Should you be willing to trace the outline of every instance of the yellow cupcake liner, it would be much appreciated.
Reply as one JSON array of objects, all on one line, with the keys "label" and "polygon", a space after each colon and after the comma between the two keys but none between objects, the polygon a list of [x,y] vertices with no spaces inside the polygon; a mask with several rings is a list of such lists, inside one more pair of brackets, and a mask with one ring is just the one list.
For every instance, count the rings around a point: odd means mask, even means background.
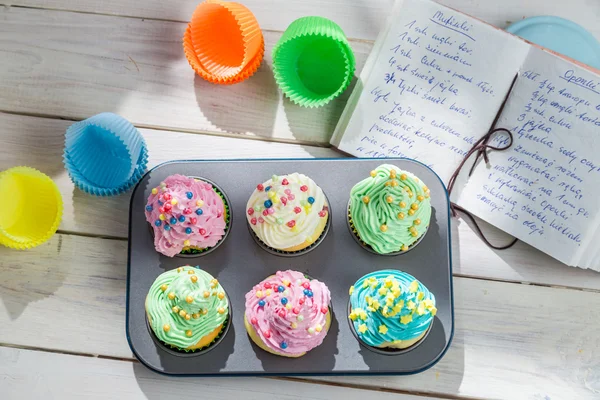
[{"label": "yellow cupcake liner", "polygon": [[0,172],[0,198],[8,199],[0,209],[0,244],[13,249],[22,250],[35,247],[49,240],[57,230],[61,220],[63,211],[63,201],[58,188],[51,178],[36,169],[24,166],[17,166],[4,171]]}]

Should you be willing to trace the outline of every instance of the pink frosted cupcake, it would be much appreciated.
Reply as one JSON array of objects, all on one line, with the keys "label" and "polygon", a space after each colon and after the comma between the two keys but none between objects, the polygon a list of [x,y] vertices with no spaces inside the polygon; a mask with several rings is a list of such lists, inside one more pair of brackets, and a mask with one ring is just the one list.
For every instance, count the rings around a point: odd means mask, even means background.
[{"label": "pink frosted cupcake", "polygon": [[326,285],[318,280],[310,279],[300,272],[288,270],[278,272],[256,285],[246,295],[245,326],[250,337],[254,343],[262,349],[270,353],[287,357],[300,357],[321,344],[326,336],[331,323],[330,298],[330,292]]},{"label": "pink frosted cupcake", "polygon": [[222,193],[210,183],[201,180],[179,175],[168,176],[158,187],[153,188],[145,209],[146,220],[152,225],[154,232],[154,243],[157,251],[167,256],[172,257],[178,254],[191,254],[200,253],[216,246],[222,242],[228,228],[229,222],[228,206]]}]

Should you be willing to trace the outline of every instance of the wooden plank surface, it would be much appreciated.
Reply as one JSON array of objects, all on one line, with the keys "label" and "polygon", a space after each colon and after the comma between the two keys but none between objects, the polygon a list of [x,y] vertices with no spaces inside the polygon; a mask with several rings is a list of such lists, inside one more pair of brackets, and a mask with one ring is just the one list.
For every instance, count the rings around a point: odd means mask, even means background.
[{"label": "wooden plank surface", "polygon": [[384,400],[426,400],[435,398],[396,393],[376,392],[326,385],[318,385],[299,382],[260,378],[222,378],[182,379],[160,375],[150,371],[137,362],[111,360],[0,347],[0,380],[3,400],[44,399],[129,399],[203,399],[238,400],[243,392],[243,400],[263,400],[269,398],[276,398],[280,400],[327,400],[335,398],[343,398],[347,400],[362,400],[366,394]]},{"label": "wooden plank surface", "polygon": [[[0,133],[4,150],[0,154],[0,170],[23,164],[39,169],[52,177],[57,183],[64,199],[65,209],[60,231],[89,235],[127,238],[129,193],[117,197],[101,198],[87,195],[74,187],[63,167],[61,156],[63,151],[64,131],[72,122],[51,119],[0,114]],[[454,220],[453,231],[453,247],[454,273],[459,275],[539,284],[575,287],[600,290],[600,273],[570,268],[525,244],[520,243],[514,248],[507,251],[495,251],[485,246],[467,223]],[[154,166],[163,162],[176,159],[265,158],[287,157],[291,158],[340,157],[340,153],[323,148],[204,135],[141,129],[147,143],[150,154],[149,167]],[[509,236],[482,222],[494,243],[506,243]]]},{"label": "wooden plank surface", "polygon": [[[270,52],[280,33],[265,31],[266,53],[265,61],[253,78],[233,86],[213,85],[196,76],[185,58],[181,43],[186,23],[170,22],[11,7],[0,12],[0,92],[0,111],[56,116],[69,119],[83,119],[100,112],[112,111],[122,115],[137,126],[172,129],[183,131],[239,134],[286,141],[327,144],[348,97],[350,90],[324,107],[316,109],[300,108],[281,96],[273,77]],[[353,42],[359,72],[373,44]]]},{"label": "wooden plank surface", "polygon": [[[256,16],[262,29],[284,31],[293,20],[306,15],[320,15],[336,21],[349,37],[374,40],[392,5],[394,0],[365,0],[353,1],[337,0],[324,2],[319,0],[281,1],[244,0],[240,2],[248,7]],[[600,3],[593,0],[550,1],[546,0],[513,0],[497,1],[465,0],[439,0],[443,4],[479,18],[501,28],[512,22],[531,16],[542,15],[554,15],[569,19],[581,25],[600,38],[600,26],[596,23],[600,18]],[[147,0],[142,3],[118,0],[91,1],[71,0],[13,0],[10,4],[17,5],[120,15],[181,21],[188,21],[200,0]]]},{"label": "wooden plank surface", "polygon": [[[597,399],[596,390],[600,390],[600,293],[461,278],[455,278],[455,335],[453,343],[444,358],[429,371],[409,377],[336,377],[333,382],[424,392],[435,395],[448,394],[470,397],[525,399]],[[45,245],[27,252],[12,252],[0,247],[0,298],[4,306],[0,308],[0,343],[88,354],[125,358],[132,357],[125,338],[126,243],[122,241],[66,235],[58,235]]]}]

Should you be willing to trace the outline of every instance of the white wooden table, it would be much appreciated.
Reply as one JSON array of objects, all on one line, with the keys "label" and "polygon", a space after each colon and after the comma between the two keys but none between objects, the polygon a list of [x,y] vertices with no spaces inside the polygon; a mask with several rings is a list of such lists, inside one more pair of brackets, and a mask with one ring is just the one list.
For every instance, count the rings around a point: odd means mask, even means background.
[{"label": "white wooden table", "polygon": [[[360,71],[393,0],[278,0],[244,0],[263,28],[267,47],[266,60],[252,79],[232,87],[213,86],[196,77],[186,62],[180,43],[187,22],[199,0],[11,0],[11,6],[0,6],[0,169],[23,164],[37,168],[56,179],[65,200],[65,214],[58,234],[41,247],[23,253],[0,248],[0,399],[88,397],[92,398],[321,399],[341,398],[426,399],[500,398],[545,400],[600,399],[600,273],[569,268],[522,243],[509,251],[497,252],[486,248],[464,221],[453,221],[453,240],[456,329],[453,343],[444,358],[429,371],[409,377],[261,378],[171,378],[152,373],[135,360],[124,338],[128,194],[113,198],[92,198],[74,188],[62,166],[63,133],[69,124],[106,110],[118,113],[140,127],[150,149],[150,167],[167,160],[188,158],[341,157],[326,145],[349,93],[322,109],[300,109],[281,97],[272,77],[270,50],[290,22],[303,15],[322,15],[336,20],[351,39]],[[527,16],[553,13],[574,20],[600,38],[600,1],[594,0],[494,0],[444,0],[446,4],[501,27]],[[488,229],[495,240],[505,239],[504,233]]]}]

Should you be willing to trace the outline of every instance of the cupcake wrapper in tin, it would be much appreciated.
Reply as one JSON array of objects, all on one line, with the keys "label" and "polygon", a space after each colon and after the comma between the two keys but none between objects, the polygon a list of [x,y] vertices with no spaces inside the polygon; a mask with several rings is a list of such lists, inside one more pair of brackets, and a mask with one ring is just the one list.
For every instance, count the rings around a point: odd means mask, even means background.
[{"label": "cupcake wrapper in tin", "polygon": [[183,47],[188,61],[197,74],[206,80],[218,84],[231,84],[241,82],[255,73],[263,59],[264,51],[264,39],[256,18],[246,7],[238,3],[215,0],[209,0],[202,3],[197,7],[187,28],[183,40]]},{"label": "cupcake wrapper in tin", "polygon": [[0,198],[9,199],[0,209],[0,244],[15,249],[22,250],[38,246],[49,239],[56,231],[60,223],[63,211],[63,201],[57,186],[48,176],[37,170],[29,167],[16,167],[0,172]]},{"label": "cupcake wrapper in tin", "polygon": [[276,82],[284,93],[290,100],[299,105],[307,107],[318,107],[323,106],[342,93],[348,86],[352,80],[355,68],[355,59],[353,53],[342,29],[332,21],[321,17],[304,17],[295,21],[289,26],[273,49],[273,66]]},{"label": "cupcake wrapper in tin", "polygon": [[225,233],[215,246],[208,248],[199,248],[193,247],[185,248],[178,254],[181,255],[188,256],[201,255],[209,250],[214,249],[221,245],[228,235],[227,232],[230,228],[231,214],[230,208],[227,199],[221,191],[213,183],[213,189],[221,198],[223,200],[225,213],[226,217],[225,222],[226,224],[225,229]]},{"label": "cupcake wrapper in tin", "polygon": [[103,113],[71,125],[67,130],[65,138],[64,164],[72,180],[77,187],[87,193],[99,196],[115,195],[126,191],[139,181],[146,169],[148,156],[144,139],[136,128],[124,118],[112,113]]}]

